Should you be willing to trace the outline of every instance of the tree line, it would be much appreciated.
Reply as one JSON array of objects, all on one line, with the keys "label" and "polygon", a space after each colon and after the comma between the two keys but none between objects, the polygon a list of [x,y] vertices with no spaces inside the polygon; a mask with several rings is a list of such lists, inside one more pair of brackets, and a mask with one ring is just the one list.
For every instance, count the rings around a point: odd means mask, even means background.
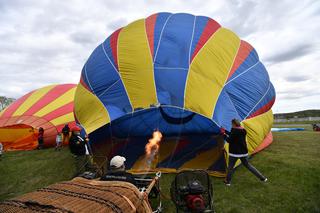
[{"label": "tree line", "polygon": [[0,111],[1,111],[8,106],[13,102],[16,100],[13,98],[9,98],[5,96],[0,96]]}]

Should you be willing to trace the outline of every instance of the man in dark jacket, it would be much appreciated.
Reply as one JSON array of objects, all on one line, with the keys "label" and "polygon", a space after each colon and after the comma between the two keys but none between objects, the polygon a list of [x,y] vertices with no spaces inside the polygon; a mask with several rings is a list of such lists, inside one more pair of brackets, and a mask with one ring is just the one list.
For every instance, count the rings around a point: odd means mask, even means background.
[{"label": "man in dark jacket", "polygon": [[81,174],[87,170],[89,165],[88,158],[87,160],[86,153],[86,149],[87,151],[85,139],[80,136],[80,132],[81,130],[80,128],[76,126],[77,127],[72,128],[72,134],[70,138],[69,144],[69,148],[71,153],[74,154],[76,162],[76,167],[77,175]]},{"label": "man in dark jacket", "polygon": [[85,139],[83,139],[80,135],[80,131],[76,130],[73,130],[72,133],[69,144],[69,146],[71,153],[77,156],[80,156],[85,155],[86,151],[85,144]]},{"label": "man in dark jacket", "polygon": [[225,131],[227,136],[226,140],[229,144],[229,161],[226,179],[224,181],[227,186],[231,186],[231,179],[232,175],[234,172],[234,166],[237,160],[240,159],[243,165],[256,176],[262,181],[266,182],[267,178],[262,175],[259,171],[248,162],[248,152],[246,140],[246,134],[247,134],[246,130],[242,127],[241,127],[240,123],[237,119],[233,119],[232,122],[232,127],[231,132]]},{"label": "man in dark jacket", "polygon": [[100,180],[105,181],[123,181],[133,183],[131,184],[136,185],[136,182],[133,175],[132,174],[125,171],[125,166],[124,162],[127,160],[124,157],[120,156],[116,156],[112,158],[110,162],[110,171],[106,174],[103,176],[102,176]]}]

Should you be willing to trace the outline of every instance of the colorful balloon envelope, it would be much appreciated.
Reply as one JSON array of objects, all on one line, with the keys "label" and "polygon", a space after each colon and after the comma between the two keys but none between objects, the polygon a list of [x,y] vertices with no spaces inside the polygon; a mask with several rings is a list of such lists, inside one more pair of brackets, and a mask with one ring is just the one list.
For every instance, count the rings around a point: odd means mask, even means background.
[{"label": "colorful balloon envelope", "polygon": [[9,106],[0,112],[0,141],[4,146],[5,150],[31,150],[38,147],[38,131],[41,126],[44,130],[44,146],[47,147],[54,146],[57,133],[61,131],[65,124],[69,124],[70,128],[76,125],[73,112],[74,107],[73,103],[76,86],[75,84],[62,84],[60,85],[51,85],[33,91],[23,96],[14,102]]},{"label": "colorful balloon envelope", "polygon": [[91,144],[97,156],[111,157],[116,154],[124,155],[127,159],[127,167],[135,171],[144,171],[145,146],[154,131],[159,130],[163,136],[156,162],[152,162],[154,169],[174,170],[188,168],[200,168],[219,173],[224,173],[225,156],[221,150],[225,143],[213,136],[218,135],[222,126],[230,131],[232,118],[239,119],[247,130],[248,147],[250,154],[266,146],[273,139],[263,142],[268,135],[273,121],[272,106],[275,100],[275,91],[265,67],[261,62],[255,49],[247,42],[242,40],[233,32],[223,27],[211,18],[182,13],[177,14],[165,13],[157,13],[129,24],[113,33],[93,51],[83,68],[75,96],[75,113],[78,120],[90,135]]}]

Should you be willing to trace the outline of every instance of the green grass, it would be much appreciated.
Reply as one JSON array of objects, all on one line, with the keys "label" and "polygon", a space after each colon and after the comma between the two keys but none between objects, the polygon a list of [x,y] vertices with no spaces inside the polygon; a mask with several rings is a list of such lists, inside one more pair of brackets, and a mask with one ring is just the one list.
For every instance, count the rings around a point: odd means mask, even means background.
[{"label": "green grass", "polygon": [[56,151],[52,148],[42,150],[26,151],[6,152],[0,161],[0,200],[10,198],[57,182],[71,179],[75,171],[74,166],[74,159],[67,148],[65,148],[60,151]]},{"label": "green grass", "polygon": [[[270,180],[266,183],[261,182],[242,166],[238,168],[233,177],[231,187],[224,186],[221,178],[212,178],[214,189],[214,203],[216,212],[320,212],[320,141],[320,132],[304,131],[300,132],[278,132],[274,133],[274,141],[272,145],[265,150],[253,157],[250,162],[264,174]],[[0,199],[7,199],[18,195],[50,184],[56,182],[70,179],[74,171],[73,165],[73,159],[67,149],[60,152],[56,152],[52,149],[45,150],[24,152],[14,152],[6,153],[0,164]],[[174,176],[173,174],[165,174],[161,179],[161,184],[162,192],[168,197],[170,196],[169,189]],[[174,212],[175,208],[170,200],[163,199],[164,212]]]}]

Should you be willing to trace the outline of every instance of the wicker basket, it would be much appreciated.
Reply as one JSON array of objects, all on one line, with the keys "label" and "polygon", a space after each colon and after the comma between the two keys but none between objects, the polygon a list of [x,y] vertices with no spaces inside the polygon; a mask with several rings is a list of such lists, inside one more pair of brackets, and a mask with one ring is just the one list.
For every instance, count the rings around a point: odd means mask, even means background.
[{"label": "wicker basket", "polygon": [[21,212],[71,212],[92,212],[96,213],[103,212],[121,212],[126,213],[135,212],[142,213],[153,212],[146,198],[144,198],[135,186],[130,183],[115,181],[105,181],[89,180],[82,178],[76,178],[66,182],[57,183],[30,193],[25,194],[16,198],[4,201],[0,203],[0,212],[12,213]]}]

